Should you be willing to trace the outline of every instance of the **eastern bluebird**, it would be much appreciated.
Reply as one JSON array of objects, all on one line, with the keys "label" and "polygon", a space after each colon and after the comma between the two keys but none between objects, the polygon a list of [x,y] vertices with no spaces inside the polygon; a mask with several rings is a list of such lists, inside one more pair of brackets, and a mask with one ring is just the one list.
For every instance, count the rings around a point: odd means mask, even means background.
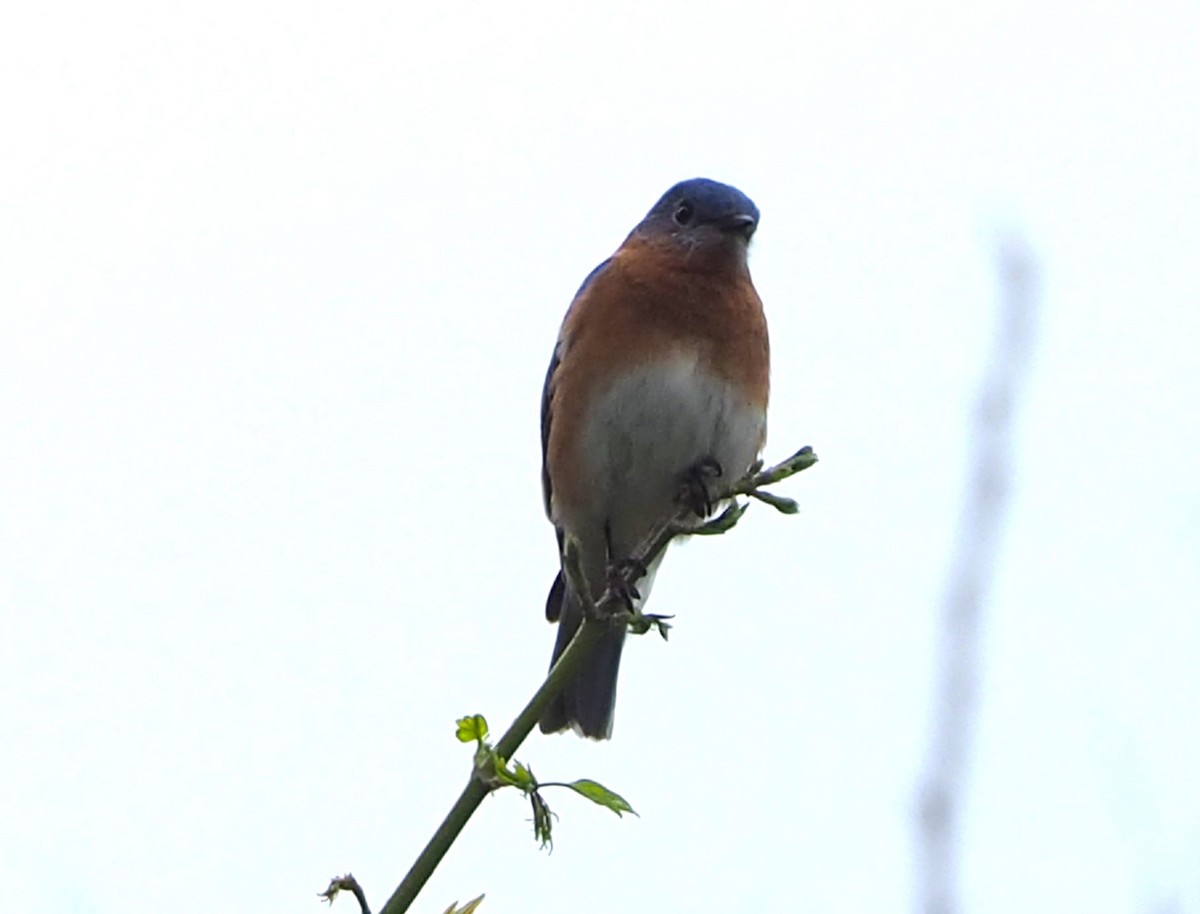
[{"label": "eastern bluebird", "polygon": [[[595,600],[606,590],[610,567],[627,559],[657,524],[678,508],[681,493],[706,470],[736,481],[751,467],[765,441],[769,364],[768,333],[760,299],[752,283],[747,263],[748,245],[760,219],[756,205],[736,188],[704,178],[677,183],[660,199],[615,252],[586,278],[566,313],[546,377],[541,410],[544,504],[562,549],[567,537],[577,542],[583,574]],[[610,738],[624,630],[605,634],[579,674],[558,695],[539,721],[543,733],[572,728],[585,737]],[[559,624],[552,662],[559,657],[582,622],[581,603],[560,568],[545,605],[547,618]],[[637,585],[643,598],[648,594],[656,566]]]}]

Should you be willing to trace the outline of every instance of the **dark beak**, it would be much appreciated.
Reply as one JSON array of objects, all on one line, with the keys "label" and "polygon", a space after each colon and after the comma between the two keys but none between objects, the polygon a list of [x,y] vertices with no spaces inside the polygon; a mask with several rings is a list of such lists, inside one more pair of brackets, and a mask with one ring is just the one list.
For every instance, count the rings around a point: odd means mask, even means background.
[{"label": "dark beak", "polygon": [[738,213],[723,218],[718,225],[723,232],[740,235],[748,242],[757,228],[757,218],[747,213]]}]

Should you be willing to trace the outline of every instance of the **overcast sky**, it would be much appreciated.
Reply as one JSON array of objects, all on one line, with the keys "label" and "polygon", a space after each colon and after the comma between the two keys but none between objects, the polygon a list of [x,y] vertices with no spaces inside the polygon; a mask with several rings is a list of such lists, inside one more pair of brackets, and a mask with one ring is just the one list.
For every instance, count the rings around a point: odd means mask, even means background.
[{"label": "overcast sky", "polygon": [[797,518],[754,507],[734,535],[675,546],[660,573],[649,609],[678,616],[670,644],[648,637],[627,648],[612,743],[535,736],[518,755],[545,779],[596,778],[622,793],[642,816],[623,820],[568,795],[548,797],[560,816],[553,855],[538,850],[517,795],[490,798],[420,899],[422,912],[487,892],[484,911],[898,911],[912,906],[914,794],[928,734],[938,612],[966,479],[971,411],[994,325],[996,240],[1014,232],[1036,252],[1043,282],[1037,339],[1011,459],[1015,485],[984,628],[981,702],[962,846],[964,912],[1200,912],[1200,565],[1200,371],[1200,12],[1194,3],[781,4],[607,3],[592,13],[562,5],[172,3],[24,3],[0,23],[0,663],[0,882],[9,911],[313,911],[329,877],[351,869],[380,905],[461,789],[471,752],[453,739],[455,717],[481,711],[499,731],[540,682],[554,637],[541,612],[557,560],[539,489],[539,390],[560,319],[576,287],[672,182],[700,174],[738,185],[763,211],[750,263],[770,321],[774,359],[768,459],[811,443],[822,462],[784,487],[803,507]]}]

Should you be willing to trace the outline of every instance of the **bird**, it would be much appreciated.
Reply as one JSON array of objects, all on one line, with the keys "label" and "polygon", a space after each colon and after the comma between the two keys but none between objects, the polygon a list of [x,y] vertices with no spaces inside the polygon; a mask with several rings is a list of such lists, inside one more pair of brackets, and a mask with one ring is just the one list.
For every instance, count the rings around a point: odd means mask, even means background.
[{"label": "bird", "polygon": [[[565,314],[545,379],[541,407],[543,507],[556,532],[560,568],[546,600],[546,618],[558,625],[551,668],[582,624],[585,599],[576,593],[563,569],[564,547],[573,541],[589,598],[597,601],[612,578],[656,525],[681,508],[681,494],[720,476],[734,481],[749,471],[765,444],[769,380],[769,342],[765,314],[748,268],[748,248],[761,218],[757,206],[739,189],[704,177],[678,182],[660,198],[615,251],[586,277]],[[545,734],[568,730],[595,740],[611,738],[620,659],[626,631],[607,630],[580,670],[551,701],[538,723]],[[661,552],[631,594],[643,605],[662,557]],[[706,511],[697,505],[696,524]]]}]

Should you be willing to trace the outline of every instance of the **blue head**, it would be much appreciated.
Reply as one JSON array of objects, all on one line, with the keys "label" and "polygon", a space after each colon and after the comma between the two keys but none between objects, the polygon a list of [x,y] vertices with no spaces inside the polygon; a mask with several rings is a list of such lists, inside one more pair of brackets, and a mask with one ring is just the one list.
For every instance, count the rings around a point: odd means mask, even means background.
[{"label": "blue head", "polygon": [[678,183],[663,195],[635,230],[635,234],[661,236],[668,235],[692,249],[702,246],[733,244],[744,250],[756,230],[759,219],[759,210],[747,196],[734,187],[708,179],[696,178]]}]

